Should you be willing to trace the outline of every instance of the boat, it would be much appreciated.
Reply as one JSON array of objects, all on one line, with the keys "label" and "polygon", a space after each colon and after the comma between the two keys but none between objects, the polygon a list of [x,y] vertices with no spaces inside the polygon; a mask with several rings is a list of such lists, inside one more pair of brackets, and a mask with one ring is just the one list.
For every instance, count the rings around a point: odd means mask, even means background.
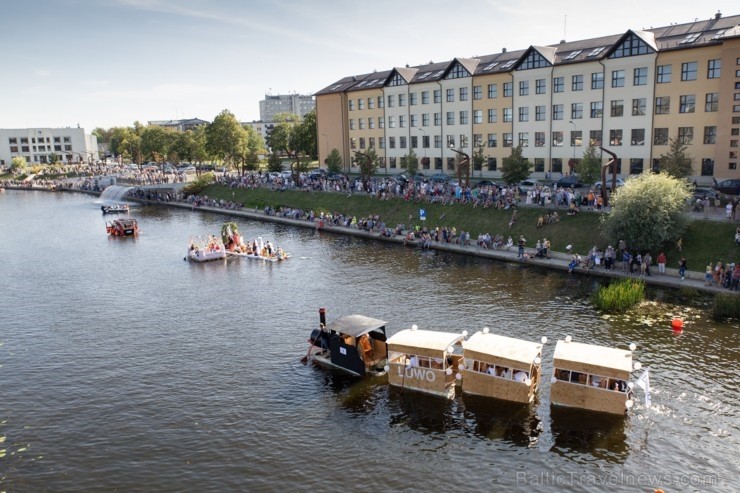
[{"label": "boat", "polygon": [[281,248],[274,246],[269,240],[265,242],[260,236],[251,242],[245,243],[242,236],[239,234],[238,227],[235,222],[226,222],[222,227],[221,233],[222,241],[225,247],[227,255],[271,262],[277,262],[287,260],[291,256]]},{"label": "boat", "polygon": [[112,206],[108,206],[104,205],[100,207],[103,214],[107,214],[128,213],[129,211],[129,206],[126,204],[119,204]]},{"label": "boat", "polygon": [[226,250],[222,241],[217,236],[209,235],[204,238],[199,237],[195,238],[191,238],[188,249],[186,259],[195,262],[205,262],[219,260],[226,258]]},{"label": "boat", "polygon": [[[583,409],[599,412],[624,415],[633,404],[630,378],[633,367],[632,358],[633,344],[628,350],[574,342],[568,337],[557,342],[553,357],[553,372],[551,390],[551,401],[552,405]],[[638,369],[639,362],[634,365]]]},{"label": "boat", "polygon": [[322,307],[319,311],[320,323],[319,328],[312,331],[309,338],[310,347],[304,360],[308,360],[312,355],[314,362],[323,366],[337,368],[357,376],[380,376],[386,373],[387,351],[385,321],[357,314],[346,316],[337,319],[326,325],[326,309]]},{"label": "boat", "polygon": [[116,219],[111,221],[106,221],[106,232],[111,236],[121,237],[128,236],[137,236],[139,231],[136,219],[132,218],[124,218],[120,219]]},{"label": "boat", "polygon": [[452,399],[454,397],[456,380],[462,377],[458,374],[452,375],[462,364],[462,354],[455,353],[455,348],[459,347],[465,335],[457,333],[442,332],[427,330],[419,330],[415,324],[411,329],[400,331],[388,339],[388,373],[389,383],[394,386],[432,394]]},{"label": "boat", "polygon": [[546,337],[541,344],[490,333],[487,327],[462,343],[465,368],[462,372],[462,393],[484,396],[521,403],[530,403],[534,400],[540,379],[542,346],[546,341]]}]

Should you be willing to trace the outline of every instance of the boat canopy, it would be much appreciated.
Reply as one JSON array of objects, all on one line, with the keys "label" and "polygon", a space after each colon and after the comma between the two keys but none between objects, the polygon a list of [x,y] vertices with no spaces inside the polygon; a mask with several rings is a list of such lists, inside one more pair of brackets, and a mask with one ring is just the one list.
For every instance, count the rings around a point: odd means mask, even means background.
[{"label": "boat canopy", "polygon": [[396,351],[429,356],[438,356],[442,353],[449,347],[458,343],[465,337],[459,333],[442,332],[427,330],[419,330],[407,329],[397,333],[387,340],[387,344],[392,351]]},{"label": "boat canopy", "polygon": [[462,343],[466,358],[471,358],[486,362],[498,362],[508,366],[529,368],[537,357],[541,355],[542,344],[490,333],[478,332]]},{"label": "boat canopy", "polygon": [[555,367],[579,372],[600,375],[628,380],[632,370],[632,351],[594,345],[558,340],[553,357]]},{"label": "boat canopy", "polygon": [[388,322],[361,315],[350,315],[334,320],[327,325],[326,329],[334,331],[344,335],[358,337],[375,330],[383,328]]}]

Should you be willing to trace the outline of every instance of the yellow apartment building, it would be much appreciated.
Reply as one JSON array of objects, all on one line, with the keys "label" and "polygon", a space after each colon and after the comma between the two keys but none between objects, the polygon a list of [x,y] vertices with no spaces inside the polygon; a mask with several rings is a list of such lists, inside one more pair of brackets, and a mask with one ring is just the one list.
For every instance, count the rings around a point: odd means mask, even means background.
[{"label": "yellow apartment building", "polygon": [[453,174],[458,153],[483,152],[485,162],[473,169],[473,177],[499,179],[501,162],[518,145],[533,164],[533,178],[568,174],[590,145],[601,146],[617,154],[617,173],[623,178],[655,168],[673,138],[684,143],[693,162],[693,180],[700,184],[740,177],[737,167],[740,126],[740,15],[724,17],[719,13],[709,19],[646,30],[628,30],[620,34],[509,51],[472,58],[465,58],[345,77],[316,93],[319,159],[322,163],[334,148],[339,152],[346,172],[357,172],[356,155],[373,148],[381,160],[378,173],[395,174],[401,171],[401,158],[415,152],[423,172]]}]

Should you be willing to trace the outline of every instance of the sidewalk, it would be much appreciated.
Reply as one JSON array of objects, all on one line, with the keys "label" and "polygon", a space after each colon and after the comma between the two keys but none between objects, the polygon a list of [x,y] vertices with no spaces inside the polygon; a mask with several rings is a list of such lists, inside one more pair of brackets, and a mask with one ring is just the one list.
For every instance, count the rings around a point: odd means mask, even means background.
[{"label": "sidewalk", "polygon": [[[684,280],[679,277],[677,268],[666,268],[666,274],[659,274],[657,265],[651,266],[651,276],[643,276],[621,272],[621,262],[617,262],[615,269],[608,271],[601,267],[588,270],[581,267],[575,269],[572,275],[588,275],[609,278],[639,278],[644,280],[646,285],[679,289],[685,287],[711,293],[740,293],[715,286],[706,286],[704,280],[704,272],[687,271]],[[205,206],[196,208],[201,211],[237,216],[260,221],[265,221],[318,230],[332,233],[359,237],[411,246],[419,248],[418,240],[406,241],[404,236],[383,237],[378,233],[324,223],[324,227],[319,227],[317,223],[271,215],[255,210],[232,210]],[[465,246],[454,244],[433,242],[430,250],[473,256],[558,270],[567,273],[571,256],[564,252],[551,252],[551,258],[533,258],[526,261],[517,257],[518,251],[516,246],[508,250],[502,249],[494,250],[482,248],[475,245]],[[144,203],[154,205],[164,205],[192,210],[192,205],[183,203],[171,202],[167,203],[136,200]],[[525,251],[533,255],[535,250],[527,247]]]}]

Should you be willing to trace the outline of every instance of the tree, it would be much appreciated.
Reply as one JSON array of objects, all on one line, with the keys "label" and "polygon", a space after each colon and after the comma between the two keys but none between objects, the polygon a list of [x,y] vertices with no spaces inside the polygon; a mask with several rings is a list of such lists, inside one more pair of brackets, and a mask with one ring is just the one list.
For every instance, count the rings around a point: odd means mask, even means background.
[{"label": "tree", "polygon": [[484,149],[482,145],[475,150],[472,157],[473,163],[473,169],[476,171],[482,171],[483,164],[486,160],[484,153]]},{"label": "tree", "polygon": [[307,170],[311,159],[315,159],[317,151],[316,124],[315,112],[309,112],[302,120],[298,115],[287,113],[282,113],[275,116],[275,121],[278,122],[268,138],[268,144],[272,151],[282,153],[291,159],[291,170],[294,181],[298,183],[299,172]]},{"label": "tree", "polygon": [[274,152],[268,155],[267,170],[270,172],[279,172],[283,170],[283,160],[279,153]]},{"label": "tree", "polygon": [[215,158],[222,160],[228,165],[232,165],[237,161],[238,157],[246,154],[248,146],[249,136],[246,129],[239,123],[234,115],[229,110],[224,110],[215,117],[213,122],[206,127],[206,152]]},{"label": "tree", "polygon": [[409,154],[401,157],[400,167],[406,171],[410,180],[414,177],[418,171],[419,167],[419,160],[412,149]]},{"label": "tree", "polygon": [[157,126],[151,125],[144,128],[141,134],[141,149],[144,159],[159,163],[163,166],[166,159],[169,154],[175,140],[176,136],[173,131]]},{"label": "tree", "polygon": [[22,156],[14,156],[11,160],[11,167],[10,165],[11,171],[15,174],[19,174],[25,171],[27,167],[27,163],[26,159]]},{"label": "tree", "polygon": [[137,126],[134,129],[128,128],[121,134],[121,140],[118,146],[122,154],[136,164],[141,165],[142,161],[141,142],[141,136],[137,132]]},{"label": "tree", "polygon": [[341,156],[337,148],[333,148],[329,154],[326,160],[327,168],[330,173],[341,173],[343,164]]},{"label": "tree", "polygon": [[505,182],[509,184],[517,183],[529,177],[532,165],[528,160],[522,156],[522,150],[521,146],[516,146],[518,147],[512,148],[511,155],[502,160],[502,176]]},{"label": "tree", "polygon": [[677,139],[670,139],[669,144],[669,150],[667,154],[661,154],[659,162],[659,170],[675,178],[682,179],[688,179],[692,173],[692,163],[693,159],[686,153],[687,146]]},{"label": "tree", "polygon": [[363,152],[355,151],[357,161],[359,166],[364,189],[369,190],[369,182],[376,171],[379,163],[379,159],[374,148],[370,148],[367,152]]},{"label": "tree", "polygon": [[584,153],[583,157],[576,165],[576,171],[579,175],[582,183],[588,184],[592,184],[600,179],[601,169],[601,159],[597,152],[597,148],[590,143],[588,147]]},{"label": "tree", "polygon": [[674,178],[665,173],[644,173],[626,181],[625,185],[621,187],[620,192],[613,197],[611,213],[602,216],[602,233],[614,244],[623,239],[628,245],[643,251],[658,251],[665,241],[674,241],[682,235],[686,228],[687,222],[685,213],[686,203],[691,195],[688,182]]}]

